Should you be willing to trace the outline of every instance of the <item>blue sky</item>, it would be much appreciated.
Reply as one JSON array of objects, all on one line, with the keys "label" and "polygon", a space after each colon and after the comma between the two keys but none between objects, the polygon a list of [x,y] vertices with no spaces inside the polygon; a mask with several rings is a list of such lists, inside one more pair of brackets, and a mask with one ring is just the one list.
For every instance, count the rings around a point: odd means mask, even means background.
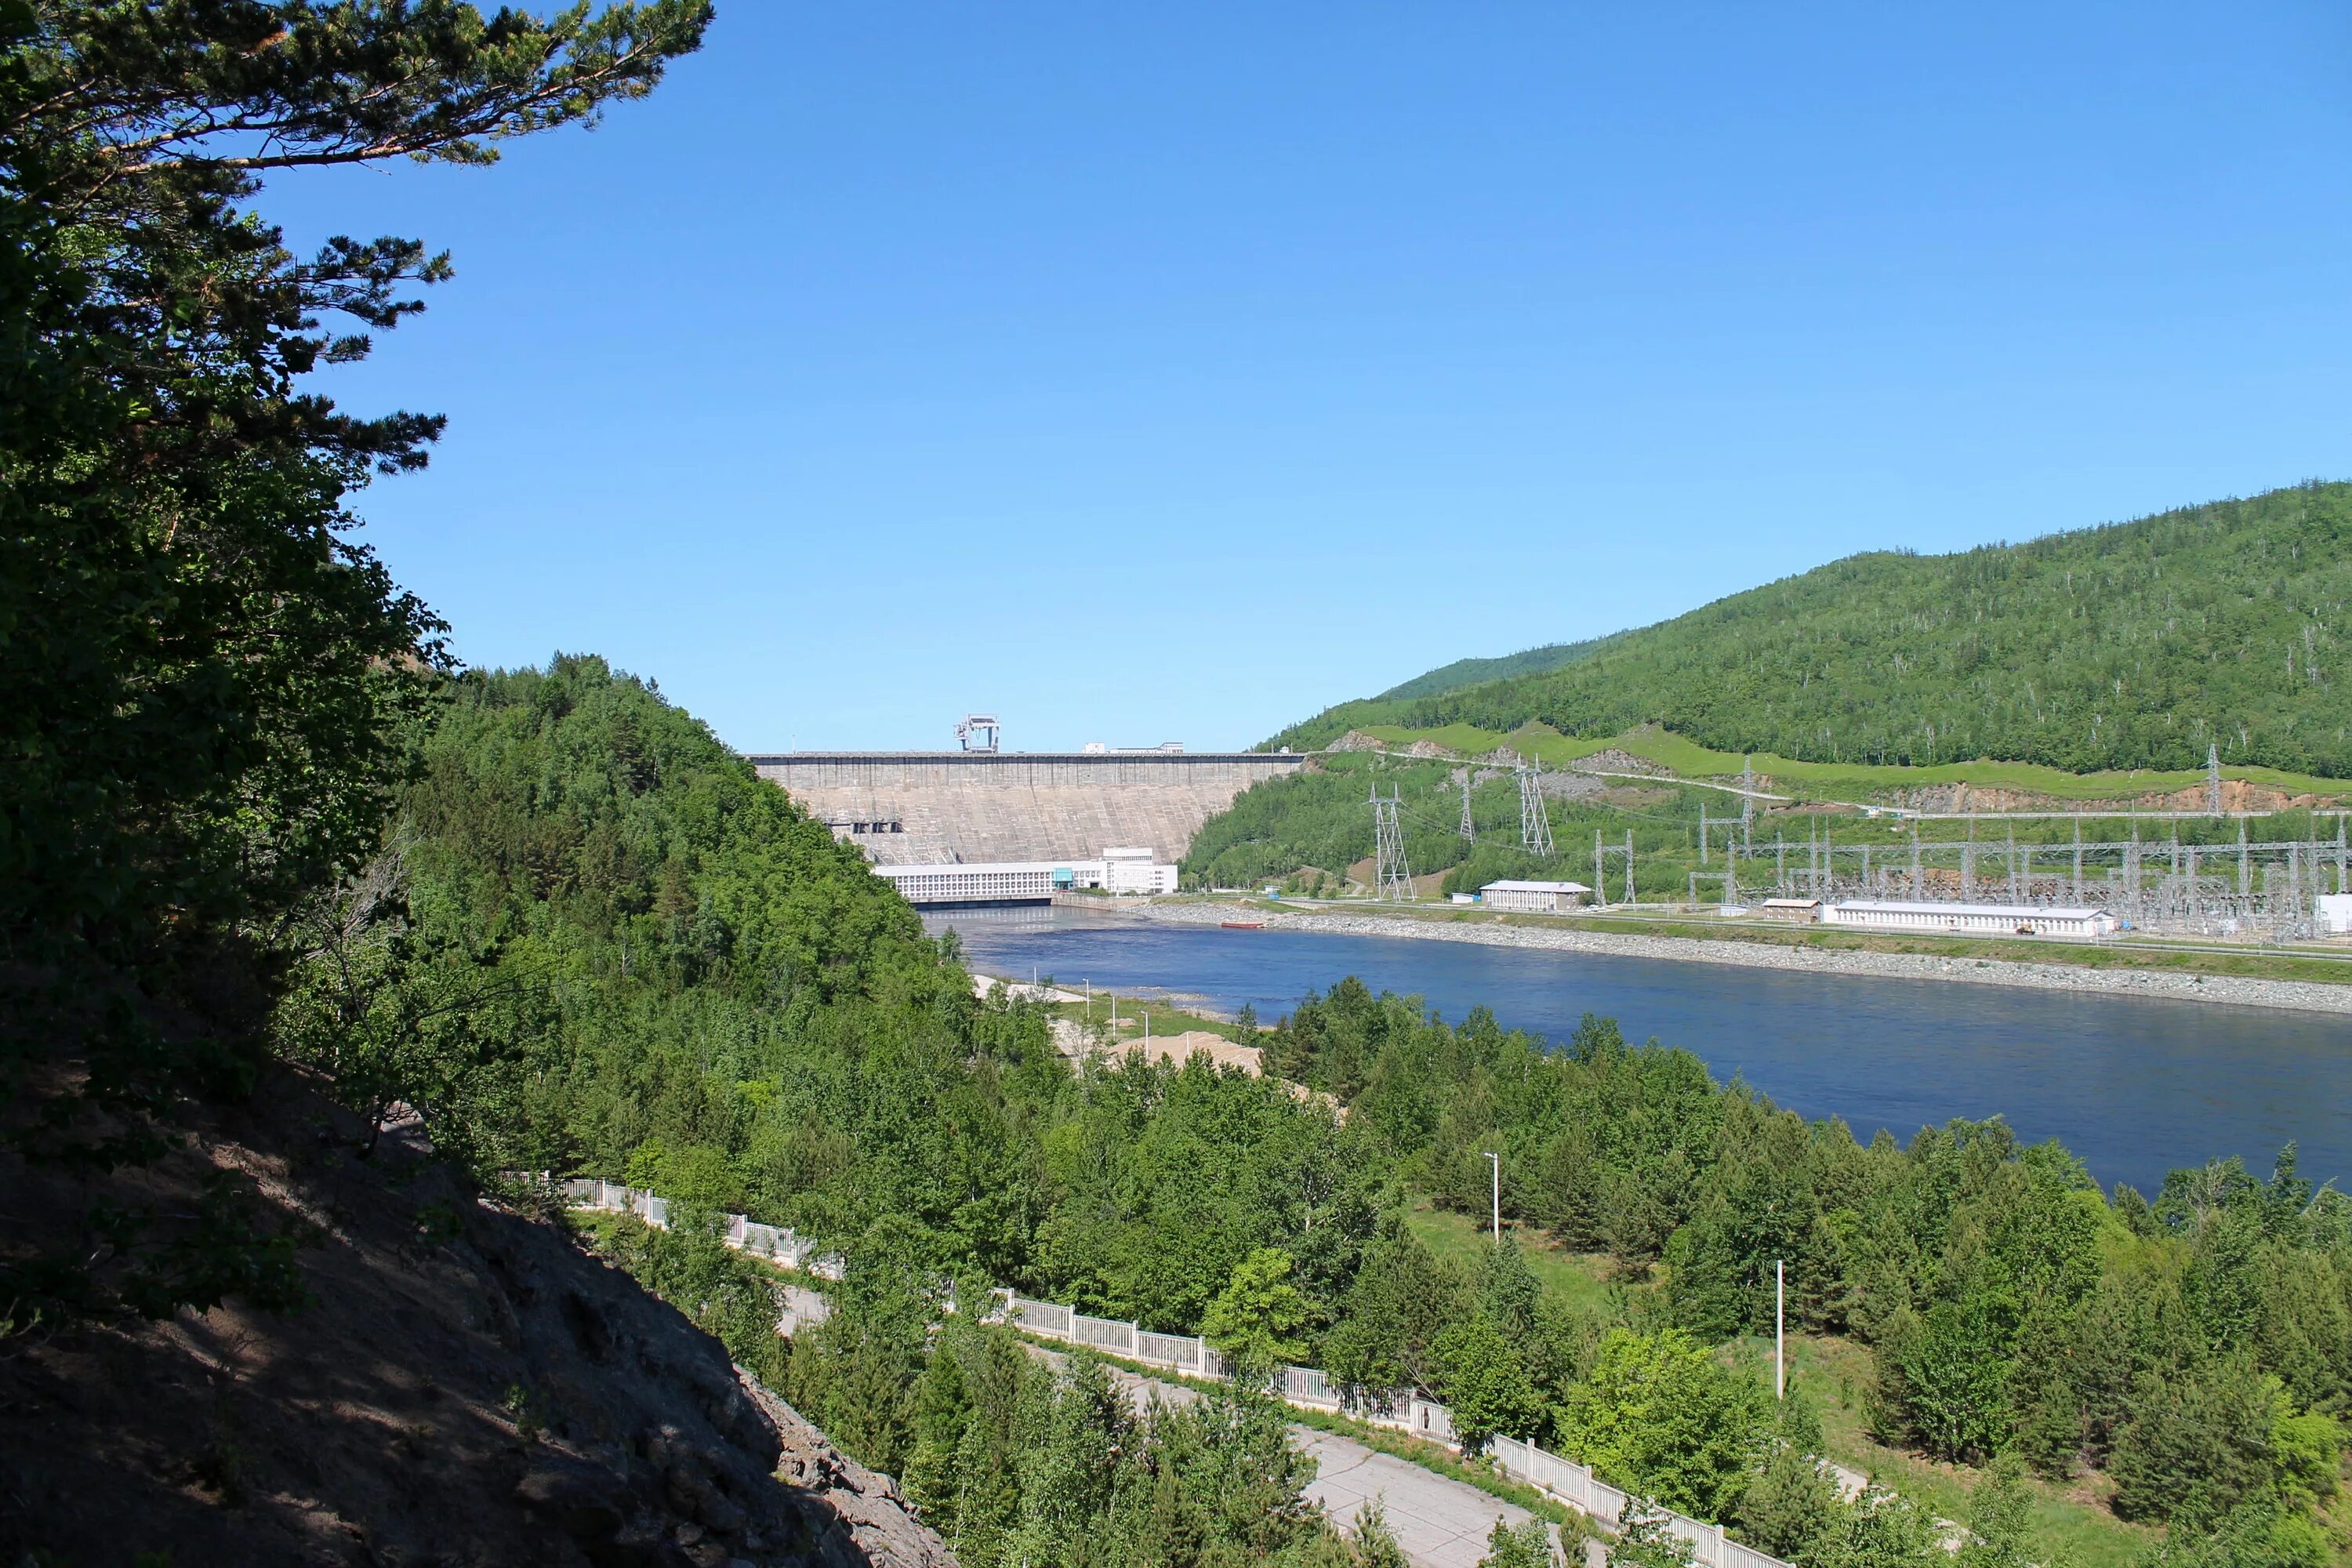
[{"label": "blue sky", "polygon": [[705,51],[597,130],[515,142],[494,169],[394,168],[280,177],[265,202],[295,239],[403,232],[454,249],[458,279],[329,389],[353,409],[439,409],[452,423],[431,468],[362,494],[370,541],[454,626],[460,656],[487,666],[593,650],[648,677],[741,749],[949,745],[960,713],[997,710],[1013,747],[1255,742],[1291,720],[1451,660],[1637,625],[1865,547],[1950,550],[2351,472],[2352,19],[2326,5],[805,7],[725,0]]}]

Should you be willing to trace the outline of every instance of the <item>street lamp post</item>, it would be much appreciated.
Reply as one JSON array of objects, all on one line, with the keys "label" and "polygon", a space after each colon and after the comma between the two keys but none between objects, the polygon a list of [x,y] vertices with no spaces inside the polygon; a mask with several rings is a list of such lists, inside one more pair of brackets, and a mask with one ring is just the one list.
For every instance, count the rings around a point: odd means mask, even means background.
[{"label": "street lamp post", "polygon": [[1776,1260],[1775,1387],[1777,1400],[1785,1398],[1785,1268],[1783,1260]]},{"label": "street lamp post", "polygon": [[1485,1153],[1490,1163],[1492,1188],[1491,1208],[1493,1231],[1496,1246],[1499,1248],[1501,1242],[1499,1206],[1499,1153],[1491,1151]]}]

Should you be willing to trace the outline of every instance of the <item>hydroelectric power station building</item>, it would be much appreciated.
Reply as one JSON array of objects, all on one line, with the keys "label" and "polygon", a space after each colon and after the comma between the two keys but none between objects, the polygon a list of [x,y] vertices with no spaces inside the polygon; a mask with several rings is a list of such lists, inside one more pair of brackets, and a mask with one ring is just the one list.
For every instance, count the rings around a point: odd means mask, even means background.
[{"label": "hydroelectric power station building", "polygon": [[1021,862],[877,866],[875,873],[892,882],[910,904],[923,906],[1050,902],[1055,893],[1077,891],[1147,894],[1176,891],[1178,867],[1156,862],[1150,847],[1123,847],[1105,849],[1101,858],[1064,862]]}]

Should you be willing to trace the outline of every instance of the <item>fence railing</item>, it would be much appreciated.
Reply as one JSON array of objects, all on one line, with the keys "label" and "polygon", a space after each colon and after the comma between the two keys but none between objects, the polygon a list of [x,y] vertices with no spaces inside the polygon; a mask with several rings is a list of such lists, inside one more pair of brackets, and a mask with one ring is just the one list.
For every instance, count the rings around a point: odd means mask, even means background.
[{"label": "fence railing", "polygon": [[[1143,1330],[1138,1322],[1089,1316],[1070,1306],[996,1291],[997,1311],[1006,1322],[1041,1337],[1099,1349],[1146,1365],[1222,1382],[1232,1375],[1227,1359],[1202,1338]],[[1319,1369],[1287,1365],[1280,1368],[1278,1396],[1295,1406],[1345,1413],[1357,1419],[1458,1447],[1450,1410],[1412,1388],[1349,1396]],[[1631,1503],[1628,1493],[1599,1478],[1590,1468],[1515,1438],[1497,1436],[1489,1440],[1489,1450],[1499,1468],[1612,1528],[1621,1523]],[[820,1278],[837,1281],[844,1273],[840,1256],[816,1254],[814,1244],[791,1231],[730,1215],[725,1244]],[[1690,1545],[1698,1568],[1788,1568],[1788,1564],[1727,1537],[1721,1527],[1663,1510],[1667,1530]],[[670,1205],[650,1192],[593,1179],[572,1179],[554,1184],[572,1206],[637,1214],[652,1226],[667,1227]],[[804,1287],[787,1286],[779,1331],[823,1321],[827,1310],[824,1296]]]},{"label": "fence railing", "polygon": [[[789,1229],[751,1221],[741,1214],[729,1214],[721,1238],[725,1246],[824,1279],[838,1280],[843,1277],[843,1259],[836,1254],[819,1254],[814,1242]],[[553,1186],[573,1208],[635,1214],[656,1228],[668,1228],[670,1203],[650,1192],[592,1178],[574,1178],[554,1182]]]}]

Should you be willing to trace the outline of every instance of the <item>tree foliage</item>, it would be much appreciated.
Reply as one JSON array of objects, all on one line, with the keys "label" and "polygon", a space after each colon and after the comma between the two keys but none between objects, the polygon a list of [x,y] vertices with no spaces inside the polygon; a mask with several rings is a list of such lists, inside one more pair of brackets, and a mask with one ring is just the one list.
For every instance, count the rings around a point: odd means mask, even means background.
[{"label": "tree foliage", "polygon": [[[10,691],[0,739],[0,1066],[12,1090],[36,1083],[45,1111],[32,1151],[106,1164],[154,1152],[182,1095],[240,1092],[261,1068],[291,927],[305,906],[378,851],[389,791],[404,769],[402,736],[440,665],[439,624],[354,538],[350,496],[373,475],[422,467],[437,416],[348,415],[299,384],[320,364],[351,362],[420,306],[411,289],[448,277],[448,261],[409,238],[337,239],[298,258],[255,207],[267,172],[393,155],[487,163],[501,139],[594,116],[606,102],[648,91],[669,59],[698,46],[708,7],[678,1],[571,11],[551,22],[453,4],[389,6],[312,0],[145,4],[0,3],[0,680]],[[75,1261],[12,1264],[13,1288],[47,1312],[111,1311],[103,1242]],[[380,1036],[401,1009],[430,1002],[371,991],[352,1026]]]}]

